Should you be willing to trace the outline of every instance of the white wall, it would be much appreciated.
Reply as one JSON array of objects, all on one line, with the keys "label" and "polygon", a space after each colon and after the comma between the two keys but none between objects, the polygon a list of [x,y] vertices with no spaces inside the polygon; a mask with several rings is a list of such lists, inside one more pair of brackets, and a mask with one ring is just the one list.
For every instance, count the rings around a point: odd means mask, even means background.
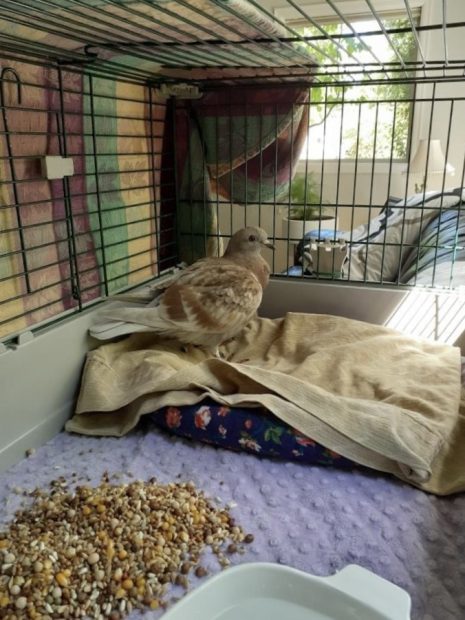
[{"label": "white wall", "polygon": [[44,443],[58,432],[72,413],[81,373],[87,352],[91,347],[91,340],[86,336],[94,313],[89,311],[37,332],[22,344],[14,348],[3,348],[0,352],[0,470],[21,459],[27,450]]},{"label": "white wall", "polygon": [[[455,101],[453,106],[451,123],[451,102],[436,103],[431,114],[432,106],[428,104],[417,107],[417,122],[414,127],[415,131],[414,139],[427,138],[431,123],[431,138],[440,139],[446,158],[455,168],[455,176],[448,180],[448,185],[457,186],[461,185],[464,166],[465,140],[465,101]],[[444,58],[444,47],[442,30],[421,33],[421,41],[427,60],[436,60]],[[465,56],[465,30],[461,28],[454,29],[450,28],[447,32],[447,52],[449,60],[462,60]],[[442,23],[442,3],[435,0],[427,0],[422,11],[422,25],[428,23],[433,24]],[[438,86],[435,93],[435,98],[456,98],[465,97],[465,82],[445,83]],[[447,0],[447,20],[451,23],[465,21],[465,2],[461,0]],[[431,86],[419,86],[417,90],[417,96],[430,98],[433,94]],[[450,141],[447,149],[447,137],[450,132]],[[461,76],[462,71],[456,71],[455,75]],[[442,75],[439,70],[437,76]]]}]

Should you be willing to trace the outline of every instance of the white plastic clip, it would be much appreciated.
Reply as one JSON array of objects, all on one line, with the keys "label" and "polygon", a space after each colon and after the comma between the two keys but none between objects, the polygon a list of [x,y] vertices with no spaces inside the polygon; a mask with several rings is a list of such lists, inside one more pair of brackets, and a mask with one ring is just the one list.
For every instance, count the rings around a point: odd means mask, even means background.
[{"label": "white plastic clip", "polygon": [[25,331],[18,335],[17,340],[17,344],[20,346],[28,343],[34,340],[34,336],[33,332],[29,331]]},{"label": "white plastic clip", "polygon": [[159,94],[163,97],[169,98],[170,97],[176,97],[180,99],[198,99],[202,97],[202,94],[197,86],[184,83],[180,83],[176,84],[162,84],[158,90]]},{"label": "white plastic clip", "polygon": [[72,176],[74,173],[74,163],[72,158],[66,158],[59,156],[48,156],[48,155],[42,158],[42,175],[51,180],[56,179],[61,179],[67,176]]}]

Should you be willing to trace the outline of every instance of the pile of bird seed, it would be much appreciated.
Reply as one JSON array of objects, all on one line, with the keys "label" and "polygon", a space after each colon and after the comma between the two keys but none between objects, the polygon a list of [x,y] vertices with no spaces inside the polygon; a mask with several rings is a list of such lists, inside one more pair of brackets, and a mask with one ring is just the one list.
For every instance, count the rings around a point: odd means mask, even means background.
[{"label": "pile of bird seed", "polygon": [[242,552],[241,542],[252,542],[253,536],[235,524],[227,509],[215,507],[191,482],[162,485],[152,479],[148,482],[135,481],[129,484],[115,485],[105,482],[96,487],[77,486],[73,494],[58,484],[51,493],[35,490],[33,505],[19,511],[7,531],[0,532],[0,616],[5,620],[35,619],[40,620],[84,618],[119,620],[136,608],[156,609],[166,605],[166,593],[170,582],[188,588],[188,574],[192,571],[199,578],[208,573],[198,562],[205,547],[211,547],[223,568],[230,563],[225,553]]}]

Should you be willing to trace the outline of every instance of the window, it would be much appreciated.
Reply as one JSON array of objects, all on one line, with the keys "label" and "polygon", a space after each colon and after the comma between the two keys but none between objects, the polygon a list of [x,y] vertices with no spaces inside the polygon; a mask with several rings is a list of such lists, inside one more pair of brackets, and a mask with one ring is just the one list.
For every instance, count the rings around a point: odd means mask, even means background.
[{"label": "window", "polygon": [[[408,63],[417,59],[414,32],[394,32],[388,36],[365,34],[380,31],[380,25],[375,19],[359,18],[347,23],[328,22],[324,24],[324,30],[330,35],[345,35],[355,31],[359,36],[345,37],[316,41],[311,44],[311,52],[319,62],[324,72],[319,78],[319,85],[310,87],[309,129],[308,140],[301,157],[305,159],[389,159],[405,161],[407,157],[414,86],[408,79],[412,74]],[[409,19],[390,16],[382,21],[385,30],[410,28]],[[310,37],[322,35],[316,26],[294,26],[299,34]]]}]

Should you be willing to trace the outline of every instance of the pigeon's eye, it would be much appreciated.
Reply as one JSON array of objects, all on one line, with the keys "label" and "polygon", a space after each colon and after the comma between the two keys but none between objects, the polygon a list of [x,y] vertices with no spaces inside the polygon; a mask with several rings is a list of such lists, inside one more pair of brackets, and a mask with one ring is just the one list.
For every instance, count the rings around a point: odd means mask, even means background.
[{"label": "pigeon's eye", "polygon": [[252,235],[250,235],[248,240],[251,242],[257,241],[255,240],[257,239],[256,236]]}]

